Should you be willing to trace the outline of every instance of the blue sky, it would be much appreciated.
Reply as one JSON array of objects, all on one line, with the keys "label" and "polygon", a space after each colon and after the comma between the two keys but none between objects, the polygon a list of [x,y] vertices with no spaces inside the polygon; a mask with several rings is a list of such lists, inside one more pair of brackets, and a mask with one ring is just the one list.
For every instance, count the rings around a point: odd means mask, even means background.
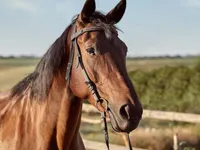
[{"label": "blue sky", "polygon": [[[200,0],[127,0],[127,10],[121,22],[117,25],[124,33],[119,34],[120,38],[124,41],[128,47],[129,52],[128,53],[129,56],[145,56],[170,55],[175,55],[200,54]],[[31,54],[39,56],[42,56],[53,42],[57,39],[68,25],[74,15],[80,12],[85,0],[0,0],[0,55],[11,55]],[[96,0],[97,10],[108,13],[119,1],[120,0]]]}]

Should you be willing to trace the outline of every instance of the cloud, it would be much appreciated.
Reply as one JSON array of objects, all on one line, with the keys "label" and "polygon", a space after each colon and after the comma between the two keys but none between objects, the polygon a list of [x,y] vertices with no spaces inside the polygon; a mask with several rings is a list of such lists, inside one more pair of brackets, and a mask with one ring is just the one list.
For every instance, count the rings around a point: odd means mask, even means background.
[{"label": "cloud", "polygon": [[200,7],[200,0],[181,0],[181,2],[184,6],[195,7]]},{"label": "cloud", "polygon": [[19,10],[31,13],[35,13],[39,11],[38,1],[37,0],[33,1],[23,0],[6,0],[8,1],[4,1],[4,5],[7,7],[11,8],[12,9]]}]

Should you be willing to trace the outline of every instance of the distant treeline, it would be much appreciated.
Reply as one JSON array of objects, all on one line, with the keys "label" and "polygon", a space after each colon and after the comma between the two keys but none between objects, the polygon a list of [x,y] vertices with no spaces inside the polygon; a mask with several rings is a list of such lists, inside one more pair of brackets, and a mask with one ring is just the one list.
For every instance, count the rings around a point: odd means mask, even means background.
[{"label": "distant treeline", "polygon": [[144,56],[132,57],[128,56],[127,59],[128,60],[134,60],[132,59],[137,60],[153,59],[170,59],[185,58],[199,58],[200,56],[200,55],[190,55],[182,56],[178,55],[174,56],[170,56],[166,55],[167,56]]},{"label": "distant treeline", "polygon": [[182,66],[170,67],[168,66],[154,70],[148,72],[140,70],[136,70],[129,73],[129,75],[135,87],[136,92],[137,92],[142,103],[144,108],[147,109],[173,111],[179,112],[194,113],[200,113],[200,62],[195,67],[191,68],[186,66]]},{"label": "distant treeline", "polygon": [[32,55],[28,56],[28,55],[14,56],[10,55],[11,56],[1,56],[0,54],[0,59],[21,59],[19,58],[24,59],[31,59],[40,58],[40,57]]},{"label": "distant treeline", "polygon": [[[199,56],[197,55],[192,55],[182,56],[178,55],[174,56],[170,56],[166,55],[167,56],[148,56],[132,57],[128,56],[127,59],[128,60],[138,60],[153,59],[169,59],[184,58],[188,58],[192,57],[190,58],[200,57],[200,54]],[[36,58],[40,58],[42,57],[31,55],[26,55],[16,56],[12,55],[8,56],[1,56],[0,54],[0,59],[14,59],[27,58],[31,59],[32,57],[32,59]]]}]

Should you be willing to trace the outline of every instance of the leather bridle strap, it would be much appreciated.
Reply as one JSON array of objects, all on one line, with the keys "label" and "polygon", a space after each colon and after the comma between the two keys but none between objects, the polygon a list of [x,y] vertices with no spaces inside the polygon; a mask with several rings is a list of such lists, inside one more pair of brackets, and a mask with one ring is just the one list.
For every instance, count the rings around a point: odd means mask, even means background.
[{"label": "leather bridle strap", "polygon": [[[71,37],[71,41],[72,41],[77,38],[81,35],[85,33],[86,32],[100,31],[104,30],[100,27],[87,27],[89,28],[85,28],[81,30],[78,32],[74,32],[74,33]],[[76,31],[76,26],[74,28]]]},{"label": "leather bridle strap", "polygon": [[[70,85],[70,80],[71,74],[73,63],[74,55],[75,51],[73,49],[73,44],[74,44],[72,40],[72,44],[70,46],[70,53],[67,67],[66,75],[65,79],[67,80],[68,85]],[[76,31],[76,27],[75,25],[73,33],[77,32]]]},{"label": "leather bridle strap", "polygon": [[[85,28],[83,29],[78,32],[76,32],[76,24],[74,28],[74,33],[71,38],[72,43],[70,47],[70,51],[71,51],[67,68],[66,79],[68,82],[69,85],[70,83],[70,79],[73,63],[74,56],[75,50],[77,53],[77,69],[80,64],[81,70],[85,79],[85,83],[86,83],[89,89],[92,93],[93,96],[96,101],[96,103],[100,103],[98,102],[102,101],[97,91],[95,86],[91,80],[90,79],[86,71],[83,63],[81,54],[80,49],[77,42],[77,38],[81,35],[86,32],[99,31],[103,29],[99,27],[95,27]],[[75,48],[73,51],[73,47]]]},{"label": "leather bridle strap", "polygon": [[[67,68],[66,77],[67,82],[68,80],[68,85],[70,85],[70,80],[73,63],[74,56],[75,50],[77,53],[77,69],[80,65],[82,73],[85,79],[85,83],[86,83],[94,98],[96,102],[96,106],[98,110],[98,103],[102,103],[103,101],[104,100],[100,97],[96,88],[92,81],[90,79],[86,71],[82,60],[81,53],[80,49],[78,45],[77,40],[78,37],[86,32],[99,31],[103,30],[102,28],[98,27],[93,27],[85,28],[77,32],[76,33],[77,28],[75,24],[73,34],[71,37],[72,45],[71,43],[70,50],[70,54]],[[108,134],[106,118],[106,109],[103,113],[102,111],[101,113],[102,129],[105,135],[105,140],[108,150],[110,150],[109,145],[109,138]],[[73,49],[74,46],[74,51]]]}]

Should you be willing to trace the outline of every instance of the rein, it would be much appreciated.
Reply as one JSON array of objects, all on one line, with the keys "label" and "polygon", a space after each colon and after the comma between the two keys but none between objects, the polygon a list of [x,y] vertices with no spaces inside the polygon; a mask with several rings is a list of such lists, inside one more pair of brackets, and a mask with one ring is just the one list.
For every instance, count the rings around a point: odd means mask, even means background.
[{"label": "rein", "polygon": [[[71,37],[71,41],[72,43],[70,46],[70,54],[67,68],[66,75],[66,79],[69,86],[70,84],[70,80],[73,63],[75,50],[76,52],[77,50],[77,62],[76,67],[77,69],[80,65],[82,73],[85,79],[85,83],[86,83],[96,102],[96,107],[99,111],[98,106],[99,102],[101,105],[105,100],[107,104],[107,102],[105,99],[101,98],[94,83],[92,82],[87,73],[83,63],[80,49],[77,41],[78,37],[86,32],[100,31],[104,30],[100,27],[93,27],[85,28],[77,32],[77,28],[75,24],[73,34]],[[108,109],[109,108],[104,108],[104,112],[101,112],[101,126],[105,136],[105,142],[108,150],[110,150],[109,143],[109,138],[107,125],[106,118],[106,113]],[[129,149],[132,150],[129,134],[127,134],[127,137],[129,145]]]}]

